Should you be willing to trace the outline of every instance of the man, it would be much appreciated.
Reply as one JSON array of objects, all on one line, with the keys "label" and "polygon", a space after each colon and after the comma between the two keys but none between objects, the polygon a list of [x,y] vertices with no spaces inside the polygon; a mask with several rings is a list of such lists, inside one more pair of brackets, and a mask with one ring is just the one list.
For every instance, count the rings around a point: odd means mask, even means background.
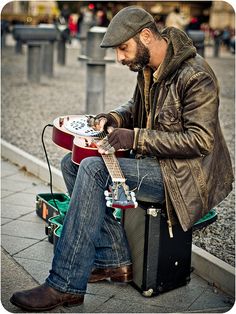
[{"label": "man", "polygon": [[[203,58],[198,55],[191,41],[184,32],[173,28],[166,29],[160,35],[151,15],[139,7],[131,6],[121,10],[112,20],[102,41],[101,47],[114,47],[119,62],[138,72],[137,83],[133,98],[126,104],[107,114],[101,114],[88,121],[96,129],[115,127],[99,145],[99,152],[106,154],[122,148],[133,149],[136,158],[120,158],[119,162],[130,189],[136,189],[136,195],[139,200],[154,202],[165,202],[168,216],[168,226],[171,237],[175,236],[172,232],[172,224],[180,223],[184,231],[188,230],[192,225],[226,197],[232,188],[233,175],[229,154],[220,127],[218,115],[219,93],[215,75]],[[114,281],[129,282],[132,278],[131,258],[128,244],[122,226],[114,219],[111,209],[106,207],[104,193],[110,180],[105,165],[100,157],[90,157],[83,160],[79,166],[73,165],[68,154],[62,162],[62,170],[68,190],[71,195],[70,207],[64,225],[62,234],[57,246],[50,273],[44,284],[33,289],[14,293],[11,299],[12,303],[26,310],[45,311],[62,304],[75,305],[83,303],[88,281],[94,282],[108,278]]]}]

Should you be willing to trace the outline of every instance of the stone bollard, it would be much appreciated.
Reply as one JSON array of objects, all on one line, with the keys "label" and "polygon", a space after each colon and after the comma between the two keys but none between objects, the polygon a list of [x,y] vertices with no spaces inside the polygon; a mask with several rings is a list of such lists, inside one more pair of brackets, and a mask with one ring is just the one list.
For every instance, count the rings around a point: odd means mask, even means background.
[{"label": "stone bollard", "polygon": [[9,22],[5,20],[1,20],[1,48],[5,48],[6,46],[6,36],[9,31]]},{"label": "stone bollard", "polygon": [[113,59],[105,59],[106,49],[100,48],[100,44],[107,29],[103,27],[97,27],[95,26],[90,29],[87,37],[86,56],[83,55],[79,57],[79,60],[83,60],[86,61],[86,75],[87,73],[86,82],[86,112],[90,114],[96,114],[100,113],[104,111],[105,99],[105,69],[106,63],[116,61]]},{"label": "stone bollard", "polygon": [[86,48],[87,38],[89,30],[91,27],[91,22],[89,21],[84,21],[81,23],[80,30],[78,37],[80,44],[81,49],[80,50],[81,55],[86,55]]},{"label": "stone bollard", "polygon": [[57,60],[58,64],[63,65],[65,65],[66,61],[66,43],[69,39],[70,37],[70,33],[69,28],[65,25],[58,25],[57,27],[59,35],[58,37],[57,48],[57,52],[58,52],[57,56]]},{"label": "stone bollard", "polygon": [[[58,36],[58,32],[54,26],[49,24],[45,25],[36,26],[16,25],[13,30],[13,36],[16,41],[21,42],[27,43],[28,47],[28,60],[27,64],[28,68],[27,70],[28,76],[28,80],[31,81],[31,79],[35,82],[39,82],[40,80],[39,76],[43,73],[49,77],[53,77],[53,58],[54,42]],[[38,63],[34,66],[33,62]],[[37,75],[35,69],[37,67]]]},{"label": "stone bollard", "polygon": [[53,76],[53,72],[54,56],[54,42],[50,42],[42,42],[41,53],[41,73],[46,76],[50,78],[54,77]]},{"label": "stone bollard", "polygon": [[27,77],[29,81],[34,83],[38,83],[40,82],[41,72],[41,65],[39,61],[41,56],[41,48],[42,42],[30,41],[28,43],[28,49],[27,68]]},{"label": "stone bollard", "polygon": [[203,31],[197,30],[189,30],[187,33],[190,38],[192,39],[193,43],[197,50],[197,53],[204,57],[205,53],[205,43],[204,45],[205,37],[205,33]]}]

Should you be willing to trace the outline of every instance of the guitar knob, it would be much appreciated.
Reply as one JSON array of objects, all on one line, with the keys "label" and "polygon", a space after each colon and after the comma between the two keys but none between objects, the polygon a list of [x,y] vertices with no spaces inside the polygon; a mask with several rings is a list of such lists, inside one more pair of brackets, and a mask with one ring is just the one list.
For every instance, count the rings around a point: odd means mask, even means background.
[{"label": "guitar knob", "polygon": [[106,204],[107,207],[112,207],[112,202],[111,201],[107,201]]},{"label": "guitar knob", "polygon": [[109,196],[110,194],[108,190],[105,190],[104,193],[105,196]]}]

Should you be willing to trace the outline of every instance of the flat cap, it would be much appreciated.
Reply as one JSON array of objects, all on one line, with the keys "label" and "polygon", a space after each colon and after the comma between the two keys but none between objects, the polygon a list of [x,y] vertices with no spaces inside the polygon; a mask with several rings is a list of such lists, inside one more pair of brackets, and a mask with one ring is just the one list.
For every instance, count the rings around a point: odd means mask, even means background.
[{"label": "flat cap", "polygon": [[125,8],[124,8],[117,13],[113,18],[110,23],[105,34],[101,44],[100,45],[101,48],[115,47],[125,42],[134,36],[140,31],[144,28],[150,26],[154,21],[153,16],[140,7],[136,6],[130,6]]}]

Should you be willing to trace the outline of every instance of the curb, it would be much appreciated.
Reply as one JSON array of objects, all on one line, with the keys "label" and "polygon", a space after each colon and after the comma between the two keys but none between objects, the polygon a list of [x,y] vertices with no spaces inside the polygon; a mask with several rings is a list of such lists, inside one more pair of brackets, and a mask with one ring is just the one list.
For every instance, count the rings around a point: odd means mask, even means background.
[{"label": "curb", "polygon": [[[192,247],[192,265],[194,269],[194,272],[208,282],[209,284],[234,297],[235,295],[235,268],[211,254],[193,244]],[[44,181],[48,182],[49,177],[47,164],[44,162],[31,155],[2,139],[1,140],[1,155],[13,163],[25,168],[28,172],[43,180]],[[55,167],[51,167],[53,182],[53,186],[61,191],[65,191],[66,189],[61,172],[57,169]]]}]

